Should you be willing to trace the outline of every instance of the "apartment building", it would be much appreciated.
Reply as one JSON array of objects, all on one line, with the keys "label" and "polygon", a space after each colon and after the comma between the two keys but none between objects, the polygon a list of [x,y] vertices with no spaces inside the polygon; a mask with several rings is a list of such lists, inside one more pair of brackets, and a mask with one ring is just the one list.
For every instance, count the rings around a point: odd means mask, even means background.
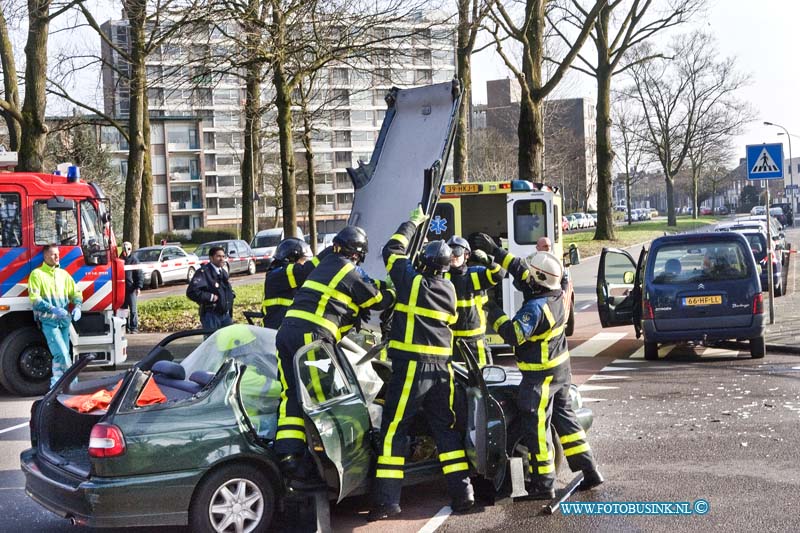
[{"label": "apartment building", "polygon": [[[245,94],[242,78],[231,74],[198,82],[197,74],[191,66],[191,59],[207,52],[209,44],[171,44],[148,57],[147,68],[154,188],[155,231],[189,232],[197,227],[210,226],[237,227],[241,217],[241,188],[240,162],[243,152],[244,104]],[[452,24],[423,30],[407,41],[402,48],[378,48],[355,64],[334,64],[319,74],[317,91],[311,103],[314,108],[314,129],[311,146],[314,151],[316,214],[318,232],[334,232],[345,224],[351,210],[354,189],[345,169],[369,160],[386,110],[385,95],[392,86],[407,87],[449,81],[455,76],[455,56]],[[276,113],[273,108],[264,114],[262,122],[266,138],[262,146],[266,173],[256,191],[258,197],[256,211],[259,229],[281,225],[275,199],[280,186],[277,143],[274,139]],[[129,92],[124,82],[125,63],[111,47],[103,45],[102,53],[111,67],[104,68],[103,75],[105,113],[124,118],[129,113]],[[307,193],[304,149],[297,138],[294,144],[298,187],[298,223],[308,232]],[[102,141],[112,152],[113,158],[121,173],[125,172],[127,148],[113,129],[103,129]],[[100,27],[119,48],[129,44],[127,20],[110,20]],[[223,32],[211,28],[209,43],[217,47],[227,46]],[[270,79],[265,79],[262,89],[262,102],[269,102],[274,92]],[[398,28],[375,28],[389,35]]]}]

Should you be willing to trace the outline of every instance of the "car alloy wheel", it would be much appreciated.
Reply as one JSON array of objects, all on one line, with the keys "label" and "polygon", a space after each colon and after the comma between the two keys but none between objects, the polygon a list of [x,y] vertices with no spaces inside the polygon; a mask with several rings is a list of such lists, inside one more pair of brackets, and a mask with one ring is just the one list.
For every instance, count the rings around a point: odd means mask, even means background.
[{"label": "car alloy wheel", "polygon": [[229,480],[217,489],[212,496],[208,510],[209,519],[215,531],[220,532],[233,531],[246,533],[253,531],[260,524],[264,511],[265,504],[263,495],[259,487],[249,479],[235,478]]},{"label": "car alloy wheel", "polygon": [[240,463],[223,464],[206,475],[196,489],[189,510],[190,531],[200,533],[221,533],[226,532],[248,533],[269,531],[275,509],[275,490],[269,479],[256,465]]}]

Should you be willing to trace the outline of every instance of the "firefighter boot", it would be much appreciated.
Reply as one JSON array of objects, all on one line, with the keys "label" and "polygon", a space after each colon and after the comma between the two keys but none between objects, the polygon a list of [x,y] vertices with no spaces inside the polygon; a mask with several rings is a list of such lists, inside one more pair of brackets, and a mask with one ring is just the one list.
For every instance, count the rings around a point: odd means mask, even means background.
[{"label": "firefighter boot", "polygon": [[454,513],[465,513],[474,507],[475,502],[474,491],[470,484],[462,495],[453,498],[450,505],[451,508]]},{"label": "firefighter boot", "polygon": [[399,515],[401,512],[401,507],[397,504],[379,504],[372,508],[369,513],[367,519],[368,522],[372,522],[387,519]]},{"label": "firefighter boot", "polygon": [[578,486],[578,490],[581,491],[589,490],[603,483],[604,479],[600,472],[595,468],[583,471],[584,478]]},{"label": "firefighter boot", "polygon": [[540,483],[534,481],[525,483],[527,495],[518,499],[523,500],[552,500],[555,496],[555,491],[552,486],[548,487]]}]

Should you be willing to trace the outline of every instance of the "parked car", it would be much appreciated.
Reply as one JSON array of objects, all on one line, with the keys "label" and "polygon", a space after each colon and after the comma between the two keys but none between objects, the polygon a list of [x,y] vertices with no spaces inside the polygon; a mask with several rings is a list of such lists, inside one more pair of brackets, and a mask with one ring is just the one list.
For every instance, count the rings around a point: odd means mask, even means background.
[{"label": "parked car", "polygon": [[764,206],[760,205],[757,205],[750,209],[750,215],[764,215],[766,211]]},{"label": "parked car", "polygon": [[577,216],[574,212],[573,214],[566,215],[569,222],[569,229],[571,230],[582,229],[582,219]]},{"label": "parked car", "polygon": [[749,340],[751,358],[762,358],[765,354],[765,325],[761,287],[758,269],[748,240],[736,231],[671,235],[655,239],[648,250],[643,249],[636,262],[627,251],[605,247],[601,254],[597,278],[598,311],[602,327],[633,325],[637,336],[643,336],[645,359],[658,359],[658,345],[665,343],[718,341],[728,339]]},{"label": "parked car", "polygon": [[779,222],[781,226],[787,226],[787,218],[784,211],[781,207],[770,207],[769,212],[771,217],[773,217]]},{"label": "parked car", "polygon": [[317,253],[332,245],[333,243],[333,239],[336,235],[336,233],[317,233]]},{"label": "parked car", "polygon": [[[782,250],[786,250],[787,246],[783,229],[778,221],[774,217],[770,217],[769,221],[771,238],[776,247]],[[757,223],[761,224],[766,233],[766,229],[767,219],[766,215],[759,215],[755,216],[736,218],[736,225],[741,225]]]},{"label": "parked car", "polygon": [[[276,247],[284,238],[284,231],[281,227],[263,230],[256,233],[250,244],[256,263],[257,268],[268,268],[272,262]],[[304,239],[304,235],[300,228],[296,227],[295,237],[302,240]]]},{"label": "parked car", "polygon": [[791,204],[787,202],[777,202],[770,205],[771,208],[780,207],[783,211],[786,221],[784,225],[794,225],[793,216],[793,210]]},{"label": "parked car", "polygon": [[769,270],[768,260],[772,262],[773,285],[775,296],[783,296],[786,292],[786,288],[782,282],[782,255],[778,249],[777,253],[774,246],[768,246],[765,233],[760,230],[751,229],[747,230],[735,230],[745,236],[749,244],[755,260],[760,267],[760,279],[762,291],[768,291]]},{"label": "parked car", "polygon": [[720,206],[716,206],[715,209],[715,213],[719,215],[726,215],[730,214],[730,211],[727,206],[722,205]]},{"label": "parked car", "polygon": [[[225,531],[230,522],[240,531],[268,531],[276,509],[294,494],[281,475],[274,447],[281,390],[275,352],[275,330],[239,324],[220,329],[200,344],[204,331],[180,332],[167,337],[129,371],[101,379],[75,379],[88,362],[85,358],[74,364],[42,400],[33,403],[30,430],[32,446],[19,456],[28,494],[47,509],[78,524],[96,527],[190,525],[192,531]],[[308,448],[333,500],[369,493],[378,452],[373,438],[381,423],[383,398],[392,370],[391,362],[375,360],[348,338],[335,348],[317,341],[298,350],[294,363],[302,409]],[[527,472],[528,451],[522,443],[516,401],[521,375],[517,369],[489,365],[480,370],[473,357],[464,364],[453,364],[456,425],[464,431],[471,476],[483,480],[487,491],[501,487],[510,477],[507,472],[508,455],[523,458]],[[409,446],[418,452],[407,460],[403,484],[412,485],[441,477],[441,467],[427,423],[411,423]],[[119,383],[116,393],[104,409],[82,412],[68,406],[77,395],[101,394]],[[582,406],[579,393],[573,385],[570,400],[585,431],[592,425],[592,411]],[[154,384],[166,400],[144,406],[140,400],[146,388],[155,396]],[[198,347],[178,363],[172,358],[192,338]]]},{"label": "parked car", "polygon": [[650,208],[649,211],[649,217],[650,219],[654,219],[658,217],[659,216],[659,212],[658,210],[654,208]]},{"label": "parked car", "polygon": [[166,283],[178,281],[190,281],[196,271],[200,266],[201,262],[195,254],[187,253],[178,245],[158,245],[135,250],[132,254],[139,262],[144,278],[144,286],[155,289]]},{"label": "parked car", "polygon": [[214,241],[202,244],[196,248],[194,252],[203,265],[209,261],[208,255],[211,247],[216,246],[222,246],[226,253],[226,258],[223,268],[231,274],[237,274],[241,273],[252,274],[256,274],[256,261],[252,250],[245,240],[226,240]]},{"label": "parked car", "polygon": [[700,206],[699,210],[699,214],[702,215],[711,215],[712,211],[711,207],[707,206]]},{"label": "parked car", "polygon": [[597,218],[596,213],[586,213],[585,215],[589,220],[589,227],[596,227],[597,225]]},{"label": "parked car", "polygon": [[565,232],[569,231],[571,229],[570,227],[570,223],[569,219],[565,216],[562,216],[562,231]]},{"label": "parked car", "polygon": [[574,213],[568,216],[574,217],[576,221],[576,229],[582,229],[591,227],[592,222],[591,217],[585,213],[580,212]]}]

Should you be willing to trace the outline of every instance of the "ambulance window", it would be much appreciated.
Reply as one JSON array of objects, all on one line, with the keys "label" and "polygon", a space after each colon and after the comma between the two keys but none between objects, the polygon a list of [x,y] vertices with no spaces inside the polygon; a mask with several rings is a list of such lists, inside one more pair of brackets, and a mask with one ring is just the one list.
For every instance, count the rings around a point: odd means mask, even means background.
[{"label": "ambulance window", "polygon": [[21,222],[20,197],[17,193],[2,193],[0,196],[0,247],[4,248],[17,247],[22,246]]},{"label": "ambulance window", "polygon": [[514,205],[514,239],[516,243],[522,245],[535,244],[540,237],[547,236],[547,228],[546,203],[542,200],[517,200]]},{"label": "ambulance window", "polygon": [[78,244],[77,218],[77,208],[65,211],[56,211],[47,209],[47,202],[43,200],[34,203],[34,240],[36,245],[43,245],[51,243],[55,243],[59,245],[71,245],[73,246]]},{"label": "ambulance window", "polygon": [[554,227],[554,234],[553,243],[559,242],[561,233],[562,225],[559,209],[557,205],[553,205]]}]

